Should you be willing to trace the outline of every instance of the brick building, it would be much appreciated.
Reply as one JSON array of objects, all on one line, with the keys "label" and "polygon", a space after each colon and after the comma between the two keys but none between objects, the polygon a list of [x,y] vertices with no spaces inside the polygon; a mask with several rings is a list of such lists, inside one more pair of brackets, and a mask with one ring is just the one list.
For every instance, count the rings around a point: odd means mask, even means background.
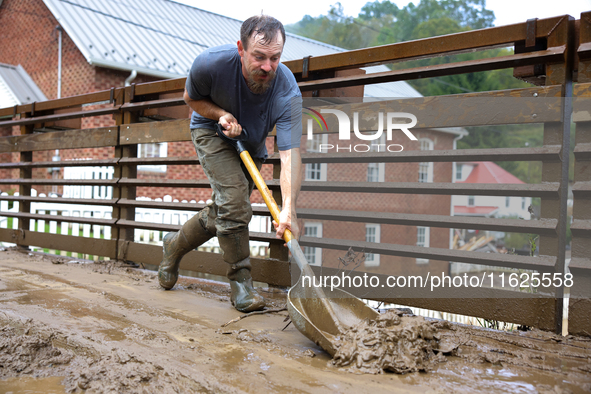
[{"label": "brick building", "polygon": [[[170,1],[159,0],[157,12],[138,0],[130,0],[113,4],[109,1],[68,2],[60,0],[2,0],[0,4],[0,63],[22,66],[47,98],[66,97],[138,83],[186,76],[194,58],[207,47],[236,42],[239,36],[240,21]],[[305,168],[310,180],[349,180],[384,182],[451,182],[453,172],[451,163],[411,163],[407,164],[334,164]],[[366,193],[344,196],[304,192],[298,206],[377,211],[450,215],[450,196],[384,195]],[[343,225],[335,222],[317,223],[305,223],[304,230],[307,235],[340,238],[352,237],[368,241],[449,248],[449,231],[445,229],[412,228],[407,226],[378,226],[360,223]],[[282,61],[339,52],[343,49],[288,33]],[[455,130],[417,130],[418,142],[405,143],[405,150],[420,149],[454,149],[454,140],[466,132]],[[203,178],[203,174],[197,166],[138,166],[138,177],[152,177],[164,179],[180,179]],[[138,149],[141,156],[195,156],[194,149],[190,141],[158,144],[143,144]],[[57,155],[63,160],[113,157],[113,148],[35,152],[34,161],[49,161]],[[403,81],[365,86],[365,97],[419,97],[419,93]],[[208,190],[160,188],[138,188],[137,195],[154,198],[169,195],[178,200],[205,200],[210,196]],[[387,273],[395,273],[395,265],[388,262],[408,261],[417,267],[413,271],[422,272],[424,267],[440,263],[381,256],[369,256],[375,260],[365,262],[367,269]],[[57,126],[81,129],[114,125],[111,115],[61,122]],[[334,260],[343,252],[315,250],[308,248],[306,252],[315,263]],[[36,169],[33,178],[44,178],[63,174],[51,174],[45,169]],[[0,170],[0,177],[18,178],[17,170]],[[388,70],[384,65],[365,68],[367,73]],[[179,108],[176,116],[190,116],[189,107]],[[2,160],[18,161],[18,154],[3,154]],[[0,130],[2,136],[19,133],[18,128]],[[271,170],[267,165],[262,174],[269,179]],[[81,109],[93,109],[106,103],[97,103]],[[272,150],[272,142],[269,138],[267,147]],[[61,62],[61,76],[57,73]]]}]

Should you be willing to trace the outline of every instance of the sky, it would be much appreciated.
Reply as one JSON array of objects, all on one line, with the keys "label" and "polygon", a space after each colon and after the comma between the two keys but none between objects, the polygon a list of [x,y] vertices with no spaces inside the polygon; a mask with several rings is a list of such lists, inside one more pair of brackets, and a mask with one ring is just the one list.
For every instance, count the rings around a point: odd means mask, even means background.
[{"label": "sky", "polygon": [[[213,1],[195,0],[175,0],[175,1],[240,20],[244,20],[253,15],[263,12],[278,19],[284,24],[296,23],[306,15],[317,16],[327,13],[331,5],[335,4],[338,0],[299,0],[291,2],[284,1],[264,2],[254,5],[252,1],[236,0]],[[495,26],[524,22],[531,18],[544,18],[567,14],[579,19],[581,12],[591,11],[591,0],[486,0],[486,9],[494,11],[496,17]],[[368,0],[341,0],[345,14],[349,16],[357,16]],[[401,8],[410,2],[407,0],[390,0]],[[413,4],[418,4],[418,0],[414,0]]]}]

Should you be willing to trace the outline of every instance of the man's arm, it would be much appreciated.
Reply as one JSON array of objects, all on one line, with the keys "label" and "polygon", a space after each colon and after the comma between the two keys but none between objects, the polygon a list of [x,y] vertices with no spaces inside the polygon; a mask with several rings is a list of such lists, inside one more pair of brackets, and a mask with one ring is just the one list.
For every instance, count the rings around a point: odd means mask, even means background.
[{"label": "man's arm", "polygon": [[186,89],[183,97],[186,104],[192,109],[203,117],[217,121],[226,129],[225,133],[228,137],[233,138],[241,134],[242,128],[234,116],[217,105],[214,102],[207,98],[198,100],[191,99]]},{"label": "man's arm", "polygon": [[281,239],[286,228],[292,232],[294,238],[298,238],[299,234],[299,230],[296,213],[296,202],[301,186],[301,161],[300,148],[294,148],[280,152],[281,169],[280,178],[280,183],[282,194],[282,209],[280,213],[280,220],[279,224],[273,220],[273,223],[277,231],[277,237]]}]

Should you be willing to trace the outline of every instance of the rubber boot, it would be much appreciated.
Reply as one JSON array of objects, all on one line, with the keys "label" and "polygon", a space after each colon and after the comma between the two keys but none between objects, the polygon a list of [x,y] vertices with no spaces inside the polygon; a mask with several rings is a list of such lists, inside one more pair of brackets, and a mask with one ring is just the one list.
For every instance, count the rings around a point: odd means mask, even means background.
[{"label": "rubber boot", "polygon": [[231,291],[231,303],[238,311],[245,312],[249,312],[263,309],[265,306],[265,300],[253,287],[251,274],[250,251],[248,240],[248,229],[242,232],[228,235],[218,234],[218,240],[223,253],[223,260],[229,264],[227,272],[227,276],[230,281]]},{"label": "rubber boot", "polygon": [[184,224],[179,232],[166,234],[163,240],[163,259],[159,266],[158,275],[160,285],[165,289],[169,290],[173,288],[177,281],[178,277],[180,261],[185,254],[201,245],[213,237],[211,233],[207,231],[202,223],[202,218],[205,212],[202,211],[190,219]]}]

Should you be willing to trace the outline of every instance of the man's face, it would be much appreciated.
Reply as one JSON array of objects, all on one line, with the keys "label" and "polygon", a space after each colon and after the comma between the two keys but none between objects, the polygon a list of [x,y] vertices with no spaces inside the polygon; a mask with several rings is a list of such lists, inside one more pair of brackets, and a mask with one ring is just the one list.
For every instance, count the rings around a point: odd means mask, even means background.
[{"label": "man's face", "polygon": [[271,42],[267,43],[262,43],[263,35],[254,35],[249,39],[248,48],[244,49],[242,42],[238,40],[238,48],[242,63],[242,72],[248,86],[253,93],[258,94],[264,93],[270,86],[276,74],[276,70],[279,64],[281,55],[283,48],[283,39],[279,32]]}]

